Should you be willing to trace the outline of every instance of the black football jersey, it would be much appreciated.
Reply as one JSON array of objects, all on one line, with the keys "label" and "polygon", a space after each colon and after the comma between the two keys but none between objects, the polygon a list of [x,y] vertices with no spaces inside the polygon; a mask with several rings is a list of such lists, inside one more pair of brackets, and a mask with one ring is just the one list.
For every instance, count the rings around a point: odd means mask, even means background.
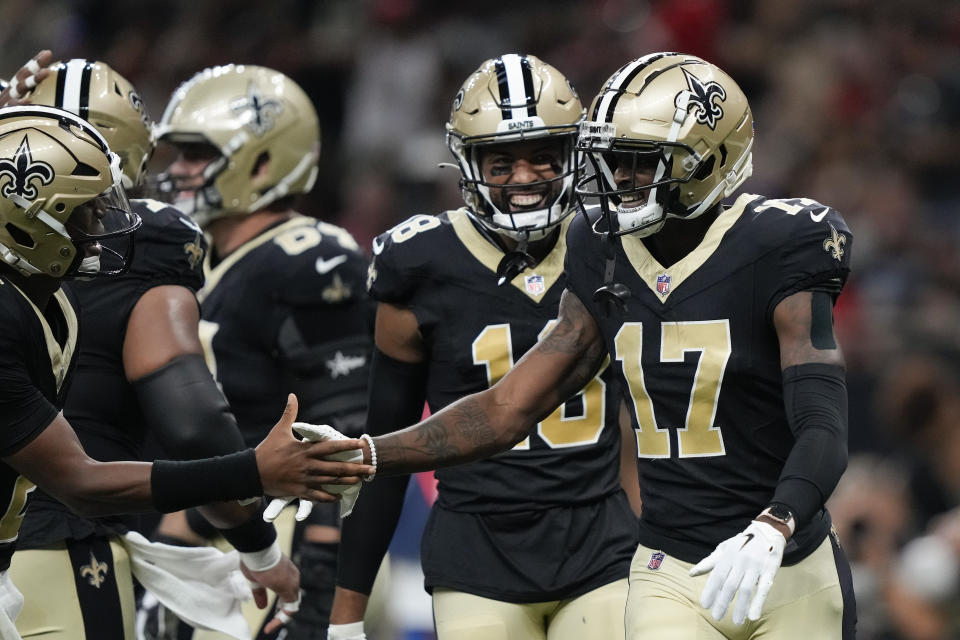
[{"label": "black football jersey", "polygon": [[[801,290],[824,287],[839,292],[849,272],[852,234],[838,212],[809,199],[768,200],[761,196],[744,194],[718,216],[697,248],[667,269],[661,266],[638,237],[623,236],[616,251],[615,280],[631,290],[625,311],[606,311],[592,296],[604,282],[605,246],[584,215],[572,223],[568,236],[567,284],[598,321],[617,374],[625,382],[632,405],[639,457],[642,496],[641,543],[689,562],[699,562],[720,542],[740,532],[769,503],[794,440],[784,409],[778,340],[772,321],[773,308],[786,297]],[[801,560],[823,540],[831,523],[825,509],[790,538],[784,558],[785,565]]]},{"label": "black football jersey", "polygon": [[[43,313],[8,279],[0,278],[0,418],[0,457],[12,455],[32,441],[54,420],[63,404],[77,353],[78,321],[73,302],[63,289],[57,290]],[[5,463],[0,462],[0,505],[4,506],[0,519],[0,572],[9,568],[30,493],[34,491],[35,485]]]},{"label": "black football jersey", "polygon": [[[125,376],[122,353],[129,316],[142,295],[155,286],[179,285],[196,292],[202,285],[202,260],[206,245],[199,228],[191,219],[166,204],[153,200],[131,200],[131,207],[144,221],[134,235],[134,256],[127,272],[120,277],[68,282],[65,287],[78,299],[82,332],[76,370],[63,410],[89,456],[100,461],[141,460],[146,431],[146,423],[134,391]],[[31,508],[23,523],[18,548],[37,548],[68,538],[80,539],[95,532],[115,532],[118,526],[138,524],[138,516],[114,516],[87,520],[73,514],[55,499],[38,489],[31,501]]]},{"label": "black football jersey", "polygon": [[206,284],[197,297],[201,302],[201,332],[208,363],[229,402],[248,446],[256,446],[282,414],[288,393],[296,392],[299,400],[298,421],[327,422],[339,428],[338,417],[365,411],[371,341],[371,311],[365,287],[367,262],[353,238],[344,229],[312,218],[298,215],[262,232],[218,262],[210,255],[205,263]]},{"label": "black football jersey", "polygon": [[[563,232],[552,250],[540,264],[517,275],[511,282],[497,287],[496,267],[504,254],[480,234],[464,208],[435,216],[417,215],[376,238],[368,285],[373,299],[409,308],[415,314],[428,354],[427,403],[434,412],[466,395],[486,389],[502,377],[555,323],[566,280],[562,268],[566,248]],[[617,423],[620,395],[604,374],[596,377],[578,394],[537,425],[531,435],[512,449],[485,460],[438,470],[439,490],[438,505],[446,509],[482,513],[513,512],[596,501],[619,490],[619,428]]]}]

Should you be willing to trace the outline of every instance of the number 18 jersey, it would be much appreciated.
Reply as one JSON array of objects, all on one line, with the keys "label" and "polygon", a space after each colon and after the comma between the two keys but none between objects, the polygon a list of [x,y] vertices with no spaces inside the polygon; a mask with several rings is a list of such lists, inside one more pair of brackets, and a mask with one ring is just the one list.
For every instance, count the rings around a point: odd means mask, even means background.
[{"label": "number 18 jersey", "polygon": [[[409,308],[415,314],[428,354],[427,403],[434,412],[464,396],[485,389],[497,382],[555,324],[565,281],[563,271],[564,237],[541,263],[497,287],[496,267],[504,254],[479,232],[464,208],[435,216],[415,216],[374,241],[375,258],[370,270],[369,289],[373,299]],[[619,490],[619,431],[617,420],[620,399],[604,376],[597,376],[581,392],[537,425],[532,434],[512,449],[489,459],[438,471],[440,506],[463,511],[496,512],[541,508],[550,505],[588,502]]]}]

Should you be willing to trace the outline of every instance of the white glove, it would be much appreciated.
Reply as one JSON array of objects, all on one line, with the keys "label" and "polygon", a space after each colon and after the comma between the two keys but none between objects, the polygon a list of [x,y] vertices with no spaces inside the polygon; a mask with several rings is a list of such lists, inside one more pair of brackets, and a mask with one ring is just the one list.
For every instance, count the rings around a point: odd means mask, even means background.
[{"label": "white glove", "polygon": [[700,603],[702,607],[711,609],[712,617],[718,621],[722,619],[736,594],[737,600],[733,613],[733,623],[742,624],[747,616],[752,621],[758,620],[764,603],[781,563],[786,540],[776,528],[764,522],[752,521],[750,525],[741,533],[720,543],[710,555],[689,570],[690,577],[711,573],[701,595]]},{"label": "white glove", "polygon": [[343,624],[332,624],[328,626],[327,640],[367,640],[364,630],[364,624],[362,620],[358,622]]},{"label": "white glove", "polygon": [[[308,441],[316,442],[348,439],[344,435],[329,425],[315,425],[296,421],[292,426],[293,430]],[[326,484],[321,488],[328,493],[340,496],[340,517],[344,518],[350,514],[357,499],[361,487],[360,483],[352,485]],[[291,496],[272,500],[265,510],[263,516],[264,520],[271,522],[277,517],[284,507],[296,498]],[[354,449],[327,455],[326,460],[363,463],[363,453],[361,449]],[[312,511],[313,503],[301,500],[295,517],[298,522],[306,519]]]}]

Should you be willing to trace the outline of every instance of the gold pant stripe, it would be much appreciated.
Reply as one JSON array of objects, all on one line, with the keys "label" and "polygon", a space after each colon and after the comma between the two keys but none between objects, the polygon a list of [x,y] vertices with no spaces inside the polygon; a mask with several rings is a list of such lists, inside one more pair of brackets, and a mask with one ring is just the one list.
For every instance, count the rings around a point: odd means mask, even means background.
[{"label": "gold pant stripe", "polygon": [[433,596],[434,617],[438,640],[582,640],[587,637],[593,640],[622,640],[624,636],[624,611],[627,594],[627,580],[623,579],[598,588],[576,598],[539,603],[521,604],[500,601],[442,588],[434,589]]}]

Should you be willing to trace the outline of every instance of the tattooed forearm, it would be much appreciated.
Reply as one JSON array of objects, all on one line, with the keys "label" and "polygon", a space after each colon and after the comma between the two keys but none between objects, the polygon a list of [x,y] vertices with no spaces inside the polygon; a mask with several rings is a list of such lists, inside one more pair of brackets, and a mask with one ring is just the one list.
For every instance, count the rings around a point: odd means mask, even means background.
[{"label": "tattooed forearm", "polygon": [[601,366],[606,353],[602,343],[595,340],[577,362],[574,368],[558,387],[556,393],[561,402],[565,401],[581,391],[586,384],[594,377]]},{"label": "tattooed forearm", "polygon": [[451,413],[450,420],[461,435],[473,445],[482,446],[494,444],[497,440],[496,433],[490,424],[489,419],[481,406],[475,399],[468,397],[458,404]]},{"label": "tattooed forearm", "polygon": [[474,460],[505,448],[482,405],[473,396],[468,396],[445,410],[410,428],[375,439],[378,455],[378,473],[402,473],[427,470]]},{"label": "tattooed forearm", "polygon": [[[583,352],[586,344],[590,342],[595,329],[594,322],[588,311],[576,295],[567,290],[563,294],[561,301],[558,322],[551,331],[538,345],[539,350],[545,354],[557,353],[568,354],[579,354]],[[593,332],[586,330],[593,327]]]}]

